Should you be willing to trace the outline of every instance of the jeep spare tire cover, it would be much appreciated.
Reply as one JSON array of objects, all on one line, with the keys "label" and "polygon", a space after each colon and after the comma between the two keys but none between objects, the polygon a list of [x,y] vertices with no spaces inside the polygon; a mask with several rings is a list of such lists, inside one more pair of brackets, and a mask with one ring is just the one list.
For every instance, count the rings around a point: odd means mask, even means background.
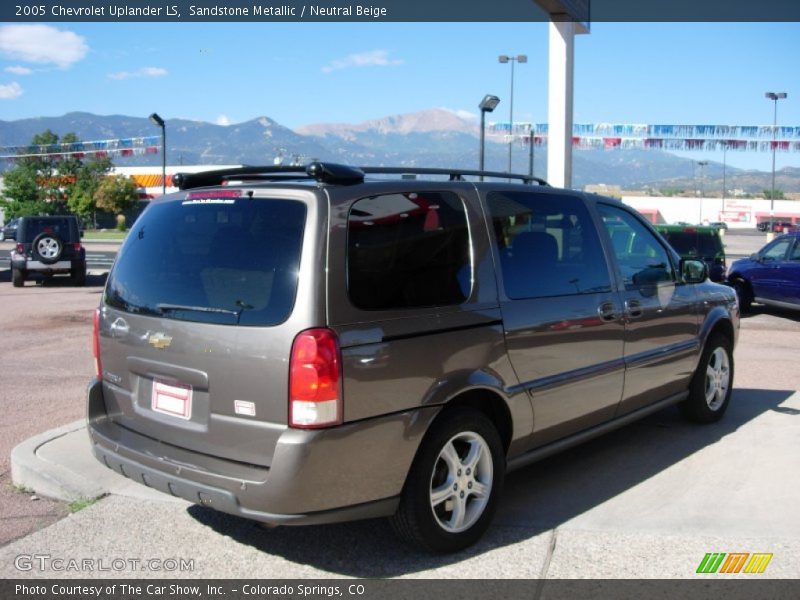
[{"label": "jeep spare tire cover", "polygon": [[63,242],[58,236],[52,233],[41,233],[33,240],[32,247],[32,253],[34,258],[45,264],[51,264],[57,262],[63,251]]}]

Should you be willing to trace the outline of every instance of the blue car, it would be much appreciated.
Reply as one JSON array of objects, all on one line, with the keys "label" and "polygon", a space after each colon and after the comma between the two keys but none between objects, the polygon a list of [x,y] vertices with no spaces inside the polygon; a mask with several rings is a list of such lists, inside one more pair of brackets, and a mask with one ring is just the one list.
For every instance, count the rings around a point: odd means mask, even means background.
[{"label": "blue car", "polygon": [[783,308],[800,309],[800,232],[792,232],[778,237],[748,258],[737,260],[731,264],[727,278],[728,283],[736,289],[741,311],[747,311],[753,302]]}]

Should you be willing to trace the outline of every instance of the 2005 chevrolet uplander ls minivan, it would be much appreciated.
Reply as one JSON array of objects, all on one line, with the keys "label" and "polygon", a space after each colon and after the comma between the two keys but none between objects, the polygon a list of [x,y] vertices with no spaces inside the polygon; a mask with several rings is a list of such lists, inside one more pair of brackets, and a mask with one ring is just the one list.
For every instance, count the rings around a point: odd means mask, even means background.
[{"label": "2005 chevrolet uplander ls minivan", "polygon": [[639,214],[615,200],[551,187],[521,175],[521,183],[477,181],[476,172],[416,169],[416,176],[396,177],[408,169],[373,169],[312,162],[307,168],[251,167],[178,176],[180,191],[153,201],[133,226],[110,273],[93,327],[97,374],[88,391],[88,423],[94,454],[104,465],[148,486],[218,510],[272,524],[307,524],[390,516],[399,536],[432,552],[455,551],[475,542],[485,531],[497,507],[506,472],[674,403],[693,421],[710,423],[723,416],[731,396],[739,318],[734,291],[708,281],[704,263],[680,259]]}]

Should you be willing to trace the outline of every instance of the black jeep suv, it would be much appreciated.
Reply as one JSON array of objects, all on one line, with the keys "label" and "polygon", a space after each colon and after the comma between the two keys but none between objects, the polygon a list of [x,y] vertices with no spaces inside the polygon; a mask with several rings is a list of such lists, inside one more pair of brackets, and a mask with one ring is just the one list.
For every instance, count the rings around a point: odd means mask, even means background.
[{"label": "black jeep suv", "polygon": [[85,251],[80,241],[81,235],[78,218],[72,214],[60,216],[34,216],[22,217],[19,221],[16,236],[16,247],[11,253],[12,280],[14,287],[22,287],[29,274],[35,272],[42,274],[46,279],[57,274],[69,274],[74,284],[80,286],[85,285],[86,275],[86,264]]}]

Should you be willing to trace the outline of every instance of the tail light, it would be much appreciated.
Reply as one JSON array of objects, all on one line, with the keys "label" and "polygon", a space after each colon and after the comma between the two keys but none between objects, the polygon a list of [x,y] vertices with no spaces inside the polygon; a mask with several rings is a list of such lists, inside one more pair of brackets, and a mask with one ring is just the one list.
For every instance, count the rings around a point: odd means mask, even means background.
[{"label": "tail light", "polygon": [[21,243],[17,243],[16,246],[16,252],[20,254],[23,254],[24,252],[24,245]]},{"label": "tail light", "polygon": [[92,346],[95,365],[95,371],[97,379],[102,379],[102,364],[100,356],[99,324],[100,316],[100,310],[96,308],[93,318],[93,341]]},{"label": "tail light", "polygon": [[80,251],[82,247],[81,243],[77,242],[79,243],[74,243],[74,245],[73,246],[75,251]]},{"label": "tail light", "polygon": [[310,329],[298,334],[293,342],[290,361],[289,402],[289,426],[304,429],[324,428],[342,423],[343,413],[341,387],[341,365],[339,344],[335,333],[328,329]]}]

